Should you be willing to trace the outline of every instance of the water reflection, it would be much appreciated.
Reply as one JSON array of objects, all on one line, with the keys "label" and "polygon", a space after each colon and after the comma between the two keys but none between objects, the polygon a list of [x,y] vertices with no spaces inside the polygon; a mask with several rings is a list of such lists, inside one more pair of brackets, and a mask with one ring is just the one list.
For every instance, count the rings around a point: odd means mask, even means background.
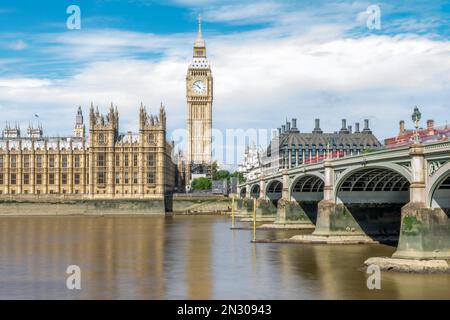
[{"label": "water reflection", "polygon": [[[371,291],[366,288],[366,275],[361,269],[363,261],[370,256],[389,256],[396,248],[379,245],[334,246],[330,245],[250,244],[252,230],[229,230],[229,219],[222,217],[54,217],[0,218],[0,298],[19,299],[29,298],[72,299],[215,299],[335,299],[450,298],[450,275],[438,275],[383,274],[381,291]],[[66,289],[66,267],[73,264],[80,265],[82,272],[82,291]],[[260,231],[257,238],[277,238],[290,236],[296,232]]]}]

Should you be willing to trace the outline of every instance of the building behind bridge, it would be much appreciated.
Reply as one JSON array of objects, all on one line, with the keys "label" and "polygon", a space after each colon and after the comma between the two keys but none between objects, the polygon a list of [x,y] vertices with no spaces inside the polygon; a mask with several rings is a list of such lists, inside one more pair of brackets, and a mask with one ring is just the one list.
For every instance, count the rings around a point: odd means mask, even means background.
[{"label": "building behind bridge", "polygon": [[[293,118],[291,123],[288,121],[279,128],[277,133],[267,148],[257,158],[260,163],[260,167],[254,163],[246,163],[250,160],[254,161],[256,156],[248,154],[251,149],[247,149],[244,161],[240,166],[241,170],[246,178],[252,180],[256,176],[272,174],[282,169],[289,169],[304,164],[316,163],[331,158],[337,158],[360,154],[369,150],[379,149],[382,145],[379,141],[373,134],[369,126],[369,120],[364,120],[364,127],[360,131],[360,124],[356,122],[354,130],[352,126],[347,126],[347,120],[342,118],[342,126],[340,130],[330,133],[324,133],[320,127],[320,120],[315,118],[315,126],[313,132],[301,132],[297,126],[297,119]],[[246,171],[245,168],[251,168]]]},{"label": "building behind bridge", "polygon": [[[439,141],[444,141],[449,140],[450,136],[450,129],[447,123],[443,126],[435,126],[434,120],[427,120],[426,128],[419,128],[418,132],[420,143],[427,143]],[[410,145],[414,142],[415,133],[415,129],[407,129],[404,120],[401,120],[399,124],[399,132],[397,136],[385,139],[385,144],[386,148],[394,148],[403,146]]]}]

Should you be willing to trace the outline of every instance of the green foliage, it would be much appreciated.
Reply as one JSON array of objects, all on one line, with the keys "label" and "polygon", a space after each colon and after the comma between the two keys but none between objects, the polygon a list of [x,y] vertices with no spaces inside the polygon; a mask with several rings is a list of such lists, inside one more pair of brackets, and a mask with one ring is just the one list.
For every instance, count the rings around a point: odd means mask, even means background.
[{"label": "green foliage", "polygon": [[226,170],[219,170],[221,171],[217,171],[213,176],[213,180],[223,180],[227,179],[227,181],[230,177],[230,172]]},{"label": "green foliage", "polygon": [[368,154],[376,151],[376,150],[369,148],[364,148],[362,153],[364,154],[362,155],[366,155]]},{"label": "green foliage", "polygon": [[217,161],[214,161],[211,166],[211,172],[213,180],[217,180],[215,178],[217,174],[218,170],[218,165]]},{"label": "green foliage", "polygon": [[232,177],[236,177],[238,178],[238,182],[240,183],[244,183],[245,181],[245,179],[243,173],[239,172],[238,173],[237,171],[233,173],[229,176]]},{"label": "green foliage", "polygon": [[197,178],[192,181],[192,189],[195,190],[211,190],[212,186],[212,183],[210,179],[203,177],[199,177],[201,178]]},{"label": "green foliage", "polygon": [[402,228],[404,232],[409,233],[414,233],[418,232],[422,224],[416,217],[412,216],[405,216],[403,219],[403,224]]}]

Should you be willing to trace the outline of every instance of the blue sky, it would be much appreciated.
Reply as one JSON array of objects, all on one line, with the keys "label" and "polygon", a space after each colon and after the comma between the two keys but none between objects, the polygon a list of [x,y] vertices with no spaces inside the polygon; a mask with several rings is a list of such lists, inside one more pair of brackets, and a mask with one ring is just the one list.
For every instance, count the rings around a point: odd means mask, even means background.
[{"label": "blue sky", "polygon": [[[311,131],[315,117],[321,118],[323,131],[339,130],[340,118],[347,118],[350,124],[368,118],[375,133],[380,139],[396,134],[400,119],[409,120],[413,105],[420,105],[425,118],[433,118],[442,125],[450,116],[450,1],[233,1],[179,0],[161,2],[152,0],[42,1],[21,1],[1,0],[0,5],[0,109],[3,121],[19,121],[23,130],[37,112],[47,135],[69,135],[77,106],[81,105],[86,114],[91,100],[104,111],[111,102],[118,105],[121,118],[121,132],[137,128],[137,111],[141,101],[154,113],[162,101],[167,106],[170,134],[185,125],[185,77],[196,33],[198,13],[203,15],[203,28],[215,81],[214,127],[221,130],[233,128],[248,129],[277,128],[285,118],[299,117],[300,131]],[[81,30],[67,30],[66,25],[66,7],[76,3],[81,9]],[[380,30],[367,28],[367,7],[377,4],[381,11],[381,26]],[[226,147],[226,152],[234,153],[225,162],[235,162],[241,154]]]}]

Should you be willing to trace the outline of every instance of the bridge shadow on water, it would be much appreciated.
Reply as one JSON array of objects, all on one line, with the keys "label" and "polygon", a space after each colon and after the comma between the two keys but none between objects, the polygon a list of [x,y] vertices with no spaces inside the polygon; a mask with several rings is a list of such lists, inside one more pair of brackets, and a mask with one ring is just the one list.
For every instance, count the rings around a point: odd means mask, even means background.
[{"label": "bridge shadow on water", "polygon": [[316,201],[312,201],[310,202],[298,202],[298,203],[302,210],[305,214],[311,221],[315,226],[317,222],[317,216],[318,202]]},{"label": "bridge shadow on water", "polygon": [[401,227],[401,209],[407,203],[401,204],[388,203],[390,204],[345,204],[345,211],[350,213],[363,232],[374,240],[379,241],[380,243],[392,246],[397,246]]}]

